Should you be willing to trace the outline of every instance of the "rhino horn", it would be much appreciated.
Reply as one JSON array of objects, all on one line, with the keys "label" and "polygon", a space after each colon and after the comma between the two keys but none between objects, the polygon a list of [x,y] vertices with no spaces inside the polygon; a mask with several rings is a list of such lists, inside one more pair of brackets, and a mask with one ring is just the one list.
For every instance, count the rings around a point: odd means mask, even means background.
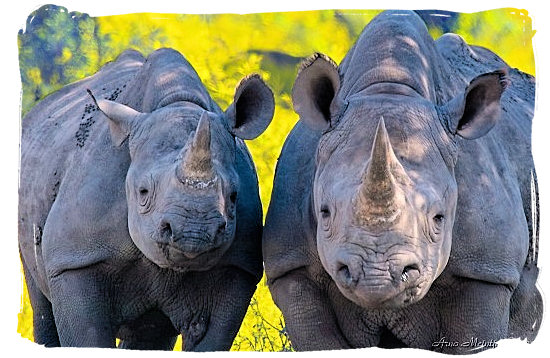
[{"label": "rhino horn", "polygon": [[184,149],[184,153],[182,157],[181,169],[181,173],[184,178],[190,178],[204,180],[211,179],[213,176],[213,171],[212,154],[210,146],[211,140],[210,120],[206,111],[204,111],[200,119],[195,132],[190,135],[192,137]]},{"label": "rhino horn", "polygon": [[392,148],[383,118],[381,118],[378,124],[371,152],[371,156],[366,169],[362,177],[359,195],[360,199],[359,202],[361,207],[357,209],[358,214],[364,218],[367,222],[390,222],[397,218],[400,211],[399,209],[398,200],[401,193],[397,184],[395,174],[397,173],[406,175],[403,168],[396,157]]}]

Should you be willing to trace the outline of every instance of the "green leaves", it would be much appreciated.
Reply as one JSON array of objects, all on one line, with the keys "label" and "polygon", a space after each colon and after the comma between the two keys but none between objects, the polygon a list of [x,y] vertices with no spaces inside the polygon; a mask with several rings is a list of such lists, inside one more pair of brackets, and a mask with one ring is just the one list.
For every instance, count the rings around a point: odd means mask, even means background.
[{"label": "green leaves", "polygon": [[100,67],[97,39],[95,35],[97,21],[86,14],[75,12],[68,12],[65,8],[53,5],[46,5],[33,12],[28,18],[25,30],[20,30],[18,35],[20,71],[23,88],[22,110],[24,115],[37,101],[65,85],[92,74]]}]

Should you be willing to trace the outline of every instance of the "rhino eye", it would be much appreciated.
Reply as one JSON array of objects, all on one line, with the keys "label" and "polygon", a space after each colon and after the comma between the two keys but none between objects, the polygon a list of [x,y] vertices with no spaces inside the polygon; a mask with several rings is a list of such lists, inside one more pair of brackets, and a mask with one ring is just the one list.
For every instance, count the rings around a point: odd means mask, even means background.
[{"label": "rhino eye", "polygon": [[441,214],[439,214],[434,216],[433,221],[437,224],[442,224],[444,220],[444,216]]},{"label": "rhino eye", "polygon": [[328,206],[326,205],[322,205],[320,211],[322,218],[325,219],[330,218],[330,210]]},{"label": "rhino eye", "polygon": [[320,221],[322,229],[325,231],[330,231],[331,223],[331,219],[330,221],[331,216],[331,212],[328,206],[329,205],[323,204],[320,209],[321,219]]},{"label": "rhino eye", "polygon": [[139,211],[143,214],[149,211],[151,202],[151,196],[148,188],[142,187],[138,188],[138,199],[140,207]]},{"label": "rhino eye", "polygon": [[142,214],[144,214],[150,211],[153,205],[152,204],[154,200],[155,194],[155,189],[156,185],[152,175],[149,175],[138,182],[135,188],[136,191],[135,194],[137,197],[137,201],[139,205],[138,211]]},{"label": "rhino eye", "polygon": [[237,197],[237,192],[235,191],[231,193],[229,197],[229,198],[232,204],[233,202],[233,205],[236,201]]},{"label": "rhino eye", "polygon": [[435,234],[439,234],[442,230],[444,225],[445,219],[444,215],[440,214],[438,214],[433,217],[434,232]]}]

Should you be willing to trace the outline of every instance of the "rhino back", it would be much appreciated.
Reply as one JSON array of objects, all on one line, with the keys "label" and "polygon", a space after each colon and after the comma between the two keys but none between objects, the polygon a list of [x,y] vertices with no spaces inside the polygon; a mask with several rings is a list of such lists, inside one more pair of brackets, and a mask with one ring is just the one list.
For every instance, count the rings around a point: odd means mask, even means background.
[{"label": "rhino back", "polygon": [[407,85],[424,97],[437,104],[441,104],[450,99],[449,92],[453,92],[457,89],[455,81],[449,79],[447,63],[442,60],[432,38],[428,33],[425,23],[415,12],[407,10],[389,10],[382,13],[372,20],[363,30],[356,42],[346,55],[339,66],[339,70],[342,81],[339,96],[346,98],[358,93],[373,84],[383,82],[392,82]]},{"label": "rhino back", "polygon": [[498,283],[517,284],[528,254],[532,231],[532,197],[531,183],[534,167],[531,151],[531,127],[534,107],[535,81],[533,77],[509,66],[499,57],[488,49],[468,45],[458,35],[446,34],[436,41],[437,48],[453,70],[450,77],[465,87],[472,79],[481,74],[506,68],[511,83],[501,97],[502,115],[495,128],[485,136],[475,140],[459,140],[458,159],[455,171],[459,192],[452,250],[447,272]]},{"label": "rhino back", "polygon": [[[127,51],[119,56],[116,61],[109,63],[94,75],[67,86],[48,96],[34,107],[22,120],[20,185],[19,194],[19,232],[21,253],[33,276],[42,283],[45,274],[42,260],[43,252],[47,257],[49,234],[52,227],[60,228],[65,227],[68,220],[81,220],[85,218],[72,218],[62,215],[48,223],[52,209],[56,207],[59,214],[73,210],[69,204],[76,196],[79,200],[75,205],[80,206],[79,215],[86,211],[85,207],[99,197],[106,197],[114,188],[104,188],[103,192],[88,192],[89,197],[85,197],[86,178],[91,164],[101,167],[108,163],[117,167],[116,176],[123,172],[124,162],[116,164],[116,159],[125,158],[111,144],[107,121],[96,109],[85,90],[90,89],[96,97],[116,100],[143,63],[143,57],[137,51]],[[77,252],[63,256],[66,260],[77,262],[84,258]],[[92,182],[106,184],[101,179],[102,173],[107,173],[104,169],[92,174],[99,176],[94,179],[88,176]],[[70,251],[72,245],[58,244]],[[124,187],[114,189],[120,191]]]},{"label": "rhino back", "polygon": [[265,224],[263,236],[263,250],[266,274],[270,282],[290,271],[301,267],[310,265],[317,256],[315,242],[316,225],[311,212],[312,189],[315,171],[315,157],[320,134],[312,131],[300,120],[287,137],[278,160],[274,180],[274,184]]},{"label": "rhino back", "polygon": [[207,110],[217,113],[221,113],[220,109],[209,94],[195,70],[183,55],[174,49],[166,48],[161,48],[150,54],[141,68],[129,85],[129,90],[122,94],[122,101],[136,110],[149,113],[159,108],[178,102],[185,101],[194,103]]}]

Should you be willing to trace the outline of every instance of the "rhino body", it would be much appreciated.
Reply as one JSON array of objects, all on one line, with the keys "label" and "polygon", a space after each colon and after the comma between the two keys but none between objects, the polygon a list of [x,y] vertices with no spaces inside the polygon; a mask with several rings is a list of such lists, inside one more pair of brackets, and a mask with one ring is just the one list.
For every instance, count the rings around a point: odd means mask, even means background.
[{"label": "rhino body", "polygon": [[300,350],[310,350],[367,347],[412,347],[451,353],[466,353],[494,346],[491,342],[510,337],[535,339],[542,317],[542,299],[535,285],[538,272],[536,264],[538,223],[536,179],[531,152],[530,136],[534,105],[535,78],[509,66],[490,50],[465,43],[458,35],[447,34],[433,42],[422,20],[412,11],[388,11],[371,20],[338,68],[328,57],[318,54],[303,62],[293,89],[294,108],[301,117],[287,138],[277,164],[273,192],[264,227],[263,248],[266,274],[273,299],[282,311],[293,346]]},{"label": "rhino body", "polygon": [[22,120],[19,218],[19,245],[34,316],[34,337],[36,342],[48,346],[78,346],[115,347],[115,338],[121,338],[120,347],[139,349],[172,349],[178,334],[183,334],[184,350],[226,350],[230,348],[262,273],[261,239],[262,213],[254,164],[242,139],[259,135],[270,122],[273,112],[273,94],[257,75],[246,77],[238,87],[234,102],[224,113],[212,99],[192,67],[176,50],[160,49],[145,58],[138,52],[129,50],[91,76],[67,86],[43,99]]}]

